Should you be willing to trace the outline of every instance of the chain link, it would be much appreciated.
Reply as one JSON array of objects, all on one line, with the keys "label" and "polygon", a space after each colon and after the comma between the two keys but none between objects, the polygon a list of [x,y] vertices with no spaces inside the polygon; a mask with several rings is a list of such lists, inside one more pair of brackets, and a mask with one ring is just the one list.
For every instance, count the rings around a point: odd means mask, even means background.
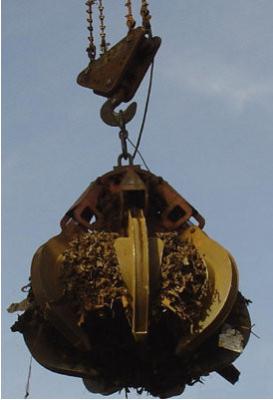
[{"label": "chain link", "polygon": [[121,141],[122,153],[123,158],[126,159],[128,158],[128,146],[127,148],[128,131],[124,128],[126,127],[122,127],[119,133],[119,137]]},{"label": "chain link", "polygon": [[92,61],[95,59],[96,55],[96,47],[94,43],[93,28],[93,11],[92,7],[96,2],[96,0],[87,0],[85,4],[88,7],[86,11],[88,15],[87,19],[88,25],[87,29],[89,30],[89,35],[88,39],[89,41],[89,45],[86,50],[90,61]]},{"label": "chain link", "polygon": [[148,7],[149,3],[145,0],[141,0],[141,9],[140,13],[142,17],[142,24],[147,33],[151,34],[151,22],[150,24],[151,16]]},{"label": "chain link", "polygon": [[120,167],[122,160],[122,159],[127,160],[128,160],[130,165],[134,164],[133,163],[133,159],[132,155],[128,152],[127,139],[128,141],[128,132],[126,129],[125,122],[124,124],[123,117],[123,113],[121,110],[119,113],[119,126],[120,128],[119,137],[121,141],[121,143],[122,153],[119,155],[118,160],[118,164]]},{"label": "chain link", "polygon": [[[105,29],[106,27],[104,23],[105,18],[104,11],[103,0],[86,0],[87,12],[88,16],[87,18],[89,34],[88,38],[89,44],[86,50],[88,54],[90,61],[94,60],[96,56],[96,48],[93,31],[94,31],[93,24],[93,5],[98,4],[99,15],[100,25],[99,24],[101,41],[100,45],[101,55],[107,51],[109,44],[106,40],[106,34]],[[150,4],[145,0],[141,0],[141,8],[140,13],[142,17],[142,25],[148,34],[149,33],[151,36],[151,22],[150,24],[151,17],[148,6]],[[130,32],[135,26],[136,22],[133,16],[132,5],[132,0],[125,0],[125,6],[127,9],[126,20],[127,26]]]},{"label": "chain link", "polygon": [[104,7],[102,1],[103,0],[99,0],[98,7],[99,11],[100,27],[100,32],[101,42],[100,47],[101,51],[101,55],[105,53],[106,52],[108,47],[108,43],[106,41],[106,35],[105,30],[106,26],[104,24],[105,15],[104,14]]},{"label": "chain link", "polygon": [[126,21],[129,31],[131,31],[135,26],[136,22],[133,16],[132,9],[132,4],[131,0],[125,0],[125,8],[126,6],[128,10],[128,14],[124,17],[126,17],[127,23]]}]

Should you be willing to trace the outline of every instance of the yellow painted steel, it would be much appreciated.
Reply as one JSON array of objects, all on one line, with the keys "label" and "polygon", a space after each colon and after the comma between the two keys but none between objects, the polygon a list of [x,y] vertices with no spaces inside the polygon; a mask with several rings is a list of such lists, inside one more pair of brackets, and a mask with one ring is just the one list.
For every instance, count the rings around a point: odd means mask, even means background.
[{"label": "yellow painted steel", "polygon": [[60,278],[63,260],[63,253],[67,247],[71,239],[71,235],[77,232],[77,227],[73,228],[71,233],[71,228],[64,229],[59,235],[52,238],[38,249],[33,258],[31,269],[31,277],[32,287],[36,301],[46,311],[48,318],[60,332],[76,347],[83,351],[90,350],[90,342],[87,335],[78,324],[78,318],[69,303],[62,302],[63,291],[60,282]]},{"label": "yellow painted steel", "polygon": [[199,228],[193,225],[184,230],[180,236],[181,239],[190,241],[197,249],[207,266],[210,289],[210,295],[207,302],[204,306],[206,311],[200,321],[198,330],[187,337],[182,339],[177,347],[177,354],[194,347],[201,342],[221,325],[230,312],[235,302],[238,290],[238,273],[235,261],[228,251],[223,247],[213,240]]},{"label": "yellow painted steel", "polygon": [[[127,236],[118,238],[114,244],[123,278],[132,298],[132,332],[136,340],[144,339],[149,329],[149,306],[151,299],[160,288],[161,274],[160,270],[164,245],[162,240],[154,237],[148,237],[146,222],[143,211],[138,209],[133,215],[129,210],[128,217],[128,223]],[[177,347],[177,354],[193,348],[204,340],[221,325],[232,309],[238,292],[238,274],[235,261],[229,252],[216,242],[208,237],[201,229],[194,225],[183,230],[180,235],[180,239],[190,241],[197,249],[207,266],[210,294],[204,304],[204,315],[200,320],[198,328],[188,336],[181,339]],[[33,259],[31,275],[34,294],[38,302],[47,312],[50,320],[55,324],[56,328],[79,348],[86,350],[90,348],[89,340],[78,324],[69,304],[65,304],[61,301],[62,295],[62,289],[59,284],[59,279],[62,262],[62,255],[75,231],[67,233],[65,229],[61,234],[55,237],[39,248]]]},{"label": "yellow painted steel", "polygon": [[[130,211],[128,217],[128,237],[117,238],[115,242],[115,247],[122,275],[126,285],[132,297],[132,332],[136,340],[142,340],[148,333],[149,312],[150,290],[154,289],[149,283],[158,284],[160,275],[160,267],[163,248],[163,244],[161,240],[156,238],[148,238],[146,221],[142,210],[139,210],[137,216],[133,217]],[[152,272],[153,279],[150,279],[150,272]]]}]

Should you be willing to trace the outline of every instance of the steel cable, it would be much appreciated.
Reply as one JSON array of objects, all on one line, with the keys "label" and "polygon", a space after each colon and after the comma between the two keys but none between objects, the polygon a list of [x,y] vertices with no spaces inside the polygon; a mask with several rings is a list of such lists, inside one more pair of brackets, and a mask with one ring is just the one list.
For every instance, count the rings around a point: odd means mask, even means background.
[{"label": "steel cable", "polygon": [[151,65],[149,83],[148,88],[145,105],[143,117],[139,133],[137,141],[135,146],[135,150],[132,157],[134,161],[134,159],[139,150],[139,148],[143,133],[147,115],[149,105],[150,97],[152,89],[153,78],[154,66],[154,59]]}]

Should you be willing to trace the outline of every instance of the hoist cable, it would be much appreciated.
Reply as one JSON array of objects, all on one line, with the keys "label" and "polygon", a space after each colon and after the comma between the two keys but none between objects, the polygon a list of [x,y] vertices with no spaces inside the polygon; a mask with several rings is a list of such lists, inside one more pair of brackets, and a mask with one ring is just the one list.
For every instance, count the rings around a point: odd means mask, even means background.
[{"label": "hoist cable", "polygon": [[[25,394],[24,399],[26,399],[29,397],[30,387],[30,383],[32,367],[33,356],[31,354],[30,358],[28,374],[27,379],[25,390]],[[38,329],[36,338],[34,342],[33,349],[35,352],[36,346],[37,346],[40,335],[43,328],[43,327],[41,324]]]},{"label": "hoist cable", "polygon": [[28,373],[27,380],[25,390],[25,394],[24,399],[27,399],[28,398],[30,393],[29,394],[30,386],[31,371],[32,367],[32,361],[33,357],[31,355],[30,360]]},{"label": "hoist cable", "polygon": [[139,133],[137,141],[135,146],[135,150],[133,154],[133,160],[138,152],[144,129],[147,114],[149,105],[150,97],[152,89],[153,78],[154,66],[154,59],[151,65],[149,81],[148,89],[146,99],[143,117]]},{"label": "hoist cable", "polygon": [[[137,150],[137,152],[143,163],[146,169],[150,172],[150,170],[144,158],[139,150]],[[133,148],[136,149],[136,145],[128,138],[127,139],[128,141]]]}]

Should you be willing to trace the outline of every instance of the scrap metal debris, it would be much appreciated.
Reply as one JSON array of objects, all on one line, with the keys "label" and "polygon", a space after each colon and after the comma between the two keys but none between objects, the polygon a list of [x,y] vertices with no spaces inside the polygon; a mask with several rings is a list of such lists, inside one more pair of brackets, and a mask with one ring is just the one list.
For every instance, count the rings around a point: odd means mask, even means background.
[{"label": "scrap metal debris", "polygon": [[7,310],[10,313],[26,311],[30,306],[30,303],[28,298],[25,298],[25,299],[18,303],[11,303]]},{"label": "scrap metal debris", "polygon": [[124,283],[119,269],[117,257],[114,248],[114,240],[119,236],[113,233],[93,231],[84,233],[70,242],[69,246],[63,254],[63,266],[61,278],[64,286],[64,293],[74,305],[79,315],[78,325],[84,324],[87,313],[94,310],[103,316],[103,309],[108,308],[112,309],[114,302],[121,302],[125,310],[129,313],[130,301],[131,301],[129,293]]},{"label": "scrap metal debris", "polygon": [[229,350],[240,353],[243,351],[244,338],[240,331],[234,328],[228,324],[224,324],[222,328],[221,332],[219,336],[218,346],[226,349]]},{"label": "scrap metal debris", "polygon": [[[114,233],[92,231],[80,235],[72,240],[63,255],[63,266],[61,279],[63,283],[64,293],[74,305],[79,316],[78,325],[84,324],[87,313],[93,311],[98,312],[102,317],[104,308],[112,309],[114,302],[121,302],[129,321],[131,312],[131,298],[122,278],[114,246],[114,240],[119,236]],[[205,263],[194,246],[186,241],[181,241],[177,233],[165,233],[157,235],[164,241],[164,251],[161,268],[161,287],[159,299],[159,303],[153,305],[152,315],[158,319],[167,310],[171,311],[185,323],[185,329],[193,331],[196,327],[203,310],[203,301],[208,295],[208,284],[207,269]]]},{"label": "scrap metal debris", "polygon": [[164,250],[161,268],[161,273],[162,281],[160,297],[163,310],[169,309],[177,315],[185,324],[192,331],[197,328],[204,309],[204,300],[208,297],[209,293],[208,273],[205,262],[200,255],[194,245],[187,241],[181,241],[177,232],[173,233],[166,233],[157,235],[164,241]]}]

